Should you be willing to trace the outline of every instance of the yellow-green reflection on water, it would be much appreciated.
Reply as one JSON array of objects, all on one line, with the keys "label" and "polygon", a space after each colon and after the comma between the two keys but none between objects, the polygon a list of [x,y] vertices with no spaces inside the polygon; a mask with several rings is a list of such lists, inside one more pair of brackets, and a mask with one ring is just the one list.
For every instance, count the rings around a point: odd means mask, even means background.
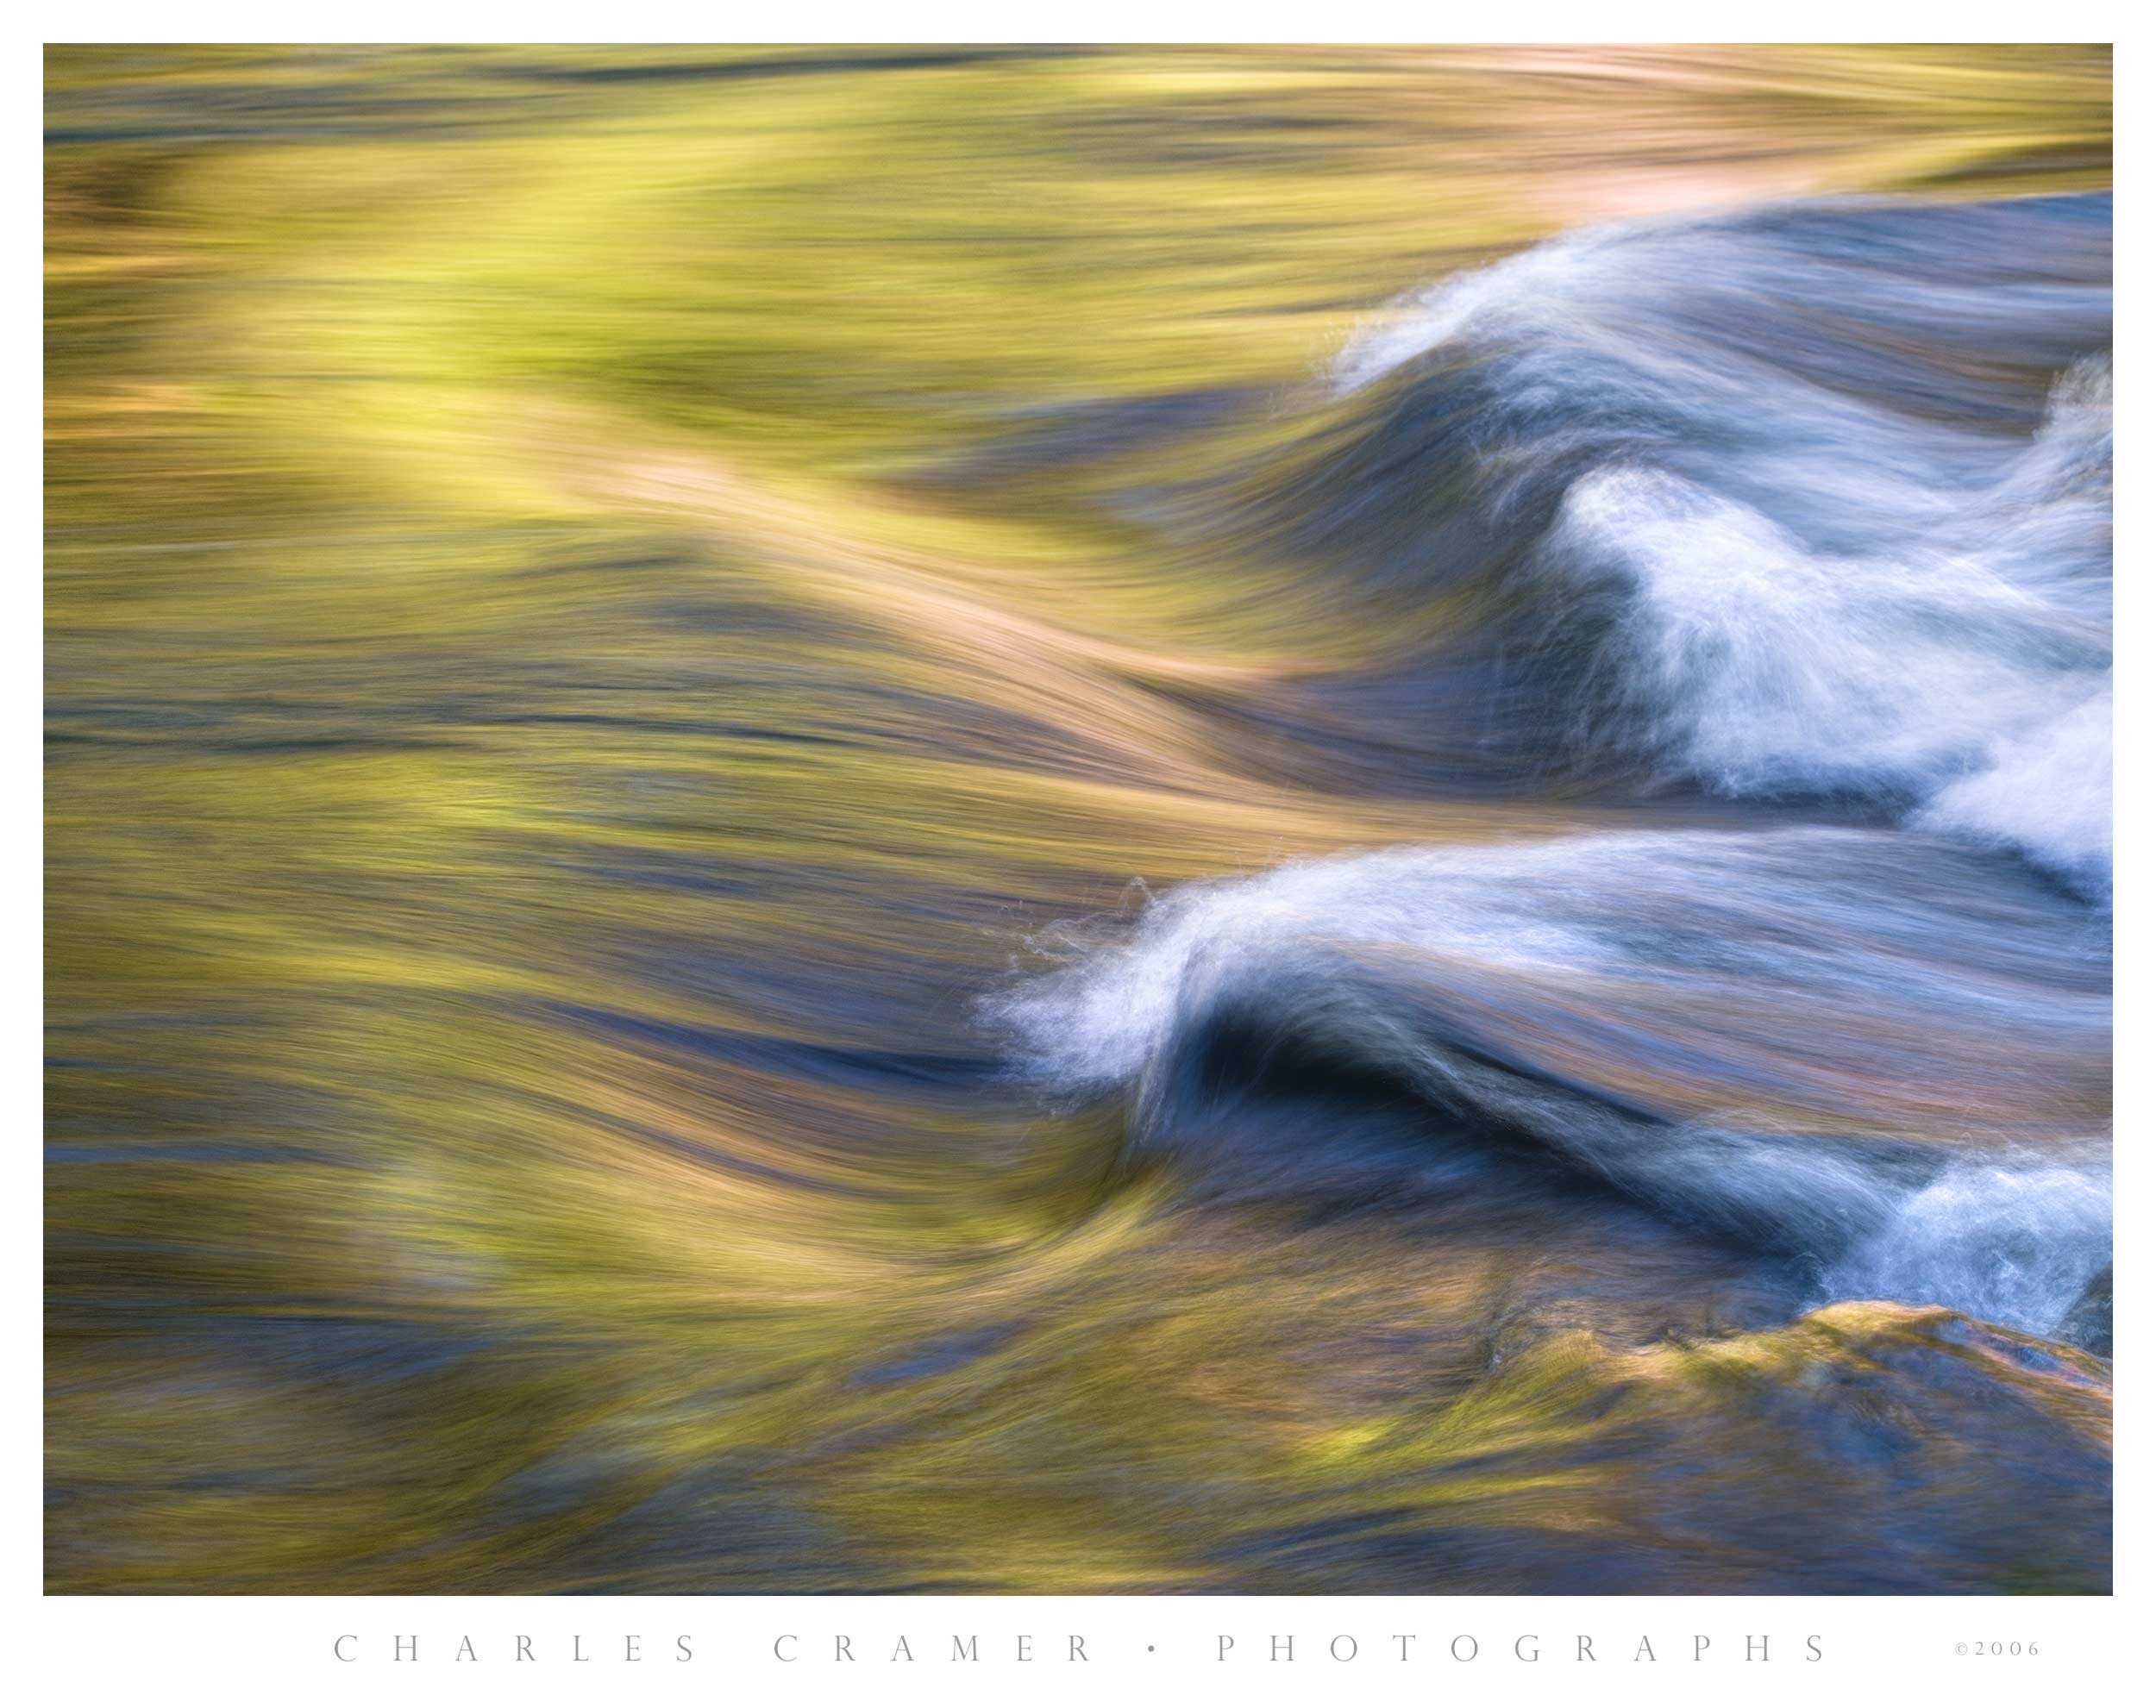
[{"label": "yellow-green reflection on water", "polygon": [[[1689,1349],[1560,1322],[1493,1381],[1480,1324],[1520,1264],[1522,1229],[1404,1230],[1178,1206],[1154,1179],[1118,1178],[1113,1116],[1048,1112],[1000,1081],[970,1012],[1044,921],[1115,906],[1133,875],[1157,884],[1354,846],[1532,834],[1596,816],[1564,801],[1498,810],[1313,780],[1215,704],[1289,696],[1309,673],[1376,661],[1445,613],[1348,604],[1274,560],[1163,546],[1123,495],[1216,473],[1274,431],[1250,398],[1300,393],[1351,328],[1406,288],[1574,223],[1763,196],[1890,188],[1948,197],[2109,185],[2109,56],[2092,49],[611,50],[608,49],[53,49],[47,64],[47,1586],[57,1591],[1400,1587],[1379,1549],[1345,1565],[1282,1541],[1375,1508],[1463,1538],[1438,1587],[1539,1588],[1568,1536],[1620,1588],[1654,1501],[1620,1436],[1699,1464],[1837,1477],[1748,1386],[1777,1359],[1856,1368],[1918,1319],[1881,1308]],[[1956,1349],[2083,1442],[2109,1435],[2108,1380],[2092,1361],[2030,1374],[2002,1338]],[[2074,1581],[2043,1555],[1971,1563],[1967,1588]],[[1758,1562],[1699,1542],[1696,1582],[1752,1587]]]}]

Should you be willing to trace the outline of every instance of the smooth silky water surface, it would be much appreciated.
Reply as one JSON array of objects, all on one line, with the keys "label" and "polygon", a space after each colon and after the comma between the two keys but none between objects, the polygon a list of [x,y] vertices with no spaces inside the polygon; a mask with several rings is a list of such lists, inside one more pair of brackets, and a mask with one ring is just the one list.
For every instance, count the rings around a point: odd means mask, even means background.
[{"label": "smooth silky water surface", "polygon": [[2103,1592],[2110,1586],[2110,77],[2099,49],[54,49],[47,93],[47,1585],[59,1592]]}]

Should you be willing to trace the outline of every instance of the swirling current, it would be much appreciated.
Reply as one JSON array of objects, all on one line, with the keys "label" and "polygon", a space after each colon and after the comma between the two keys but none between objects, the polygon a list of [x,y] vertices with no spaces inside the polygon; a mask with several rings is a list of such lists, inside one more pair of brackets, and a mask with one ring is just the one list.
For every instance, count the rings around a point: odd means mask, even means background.
[{"label": "swirling current", "polygon": [[1271,50],[992,50],[684,60],[609,49],[361,54],[333,91],[239,48],[210,82],[75,52],[47,92],[47,1580],[60,1591],[2107,1592],[2111,1579],[2112,385],[2108,67],[1998,49],[1979,102],[1953,53],[1883,95],[1841,59],[1789,47],[1581,60],[1332,50],[1320,69]]}]

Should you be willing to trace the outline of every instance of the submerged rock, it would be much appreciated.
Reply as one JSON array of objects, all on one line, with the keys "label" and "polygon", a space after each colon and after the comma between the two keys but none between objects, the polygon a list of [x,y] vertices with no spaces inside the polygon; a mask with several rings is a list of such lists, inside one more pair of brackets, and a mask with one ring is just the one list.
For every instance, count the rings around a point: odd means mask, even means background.
[{"label": "submerged rock", "polygon": [[1589,1333],[1557,1333],[1517,1356],[1468,1393],[1381,1436],[1365,1468],[1388,1498],[1355,1509],[1324,1503],[1244,1537],[1229,1557],[1239,1590],[1301,1591],[1345,1580],[1389,1592],[1868,1593],[2103,1593],[2110,1589],[2111,1399],[2109,1367],[2084,1352],[1936,1309],[1852,1303],[1827,1306],[1777,1329],[1622,1350]]}]

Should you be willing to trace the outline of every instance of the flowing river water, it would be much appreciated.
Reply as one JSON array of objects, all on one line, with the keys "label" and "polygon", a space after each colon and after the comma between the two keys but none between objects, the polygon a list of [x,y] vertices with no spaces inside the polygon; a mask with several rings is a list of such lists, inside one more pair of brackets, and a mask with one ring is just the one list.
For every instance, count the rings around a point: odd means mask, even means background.
[{"label": "flowing river water", "polygon": [[47,1573],[60,1591],[2103,1592],[2110,1580],[2111,341],[2109,61],[2091,50],[497,50],[58,49],[47,60]]}]

